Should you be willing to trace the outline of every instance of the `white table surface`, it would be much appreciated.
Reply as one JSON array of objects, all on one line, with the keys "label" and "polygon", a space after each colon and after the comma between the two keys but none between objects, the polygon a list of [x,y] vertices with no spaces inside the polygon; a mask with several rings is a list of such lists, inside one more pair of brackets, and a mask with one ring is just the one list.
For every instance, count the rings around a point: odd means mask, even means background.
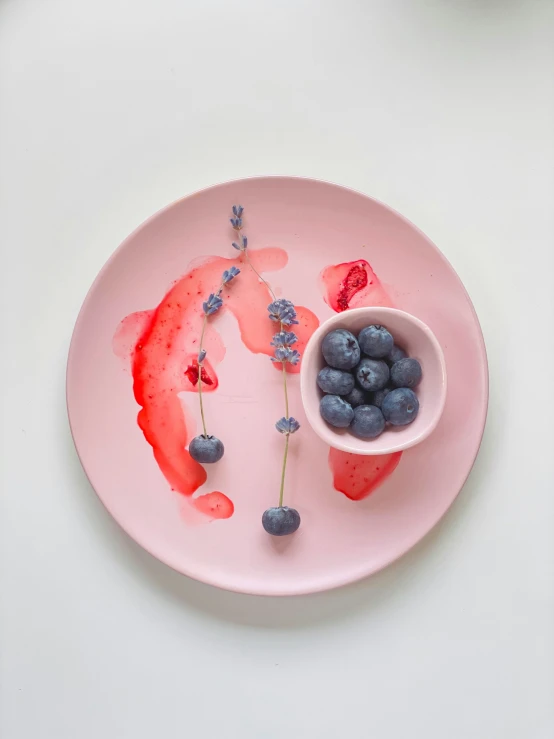
[{"label": "white table surface", "polygon": [[[132,739],[188,737],[234,739],[552,739],[554,735],[554,440],[553,428],[554,122],[554,3],[547,0],[123,0],[0,0],[0,218],[2,329],[0,376],[2,419],[0,526],[0,738],[7,739]],[[420,226],[447,255],[467,286],[481,320],[490,356],[491,386],[490,415],[482,450],[468,484],[443,522],[410,554],[371,580],[321,596],[275,601],[219,592],[178,575],[152,559],[124,535],[96,499],[75,456],[64,408],[64,370],[72,327],[87,288],[110,253],[137,224],[165,204],[196,189],[230,178],[267,173],[304,175],[342,183],[384,200]]]}]

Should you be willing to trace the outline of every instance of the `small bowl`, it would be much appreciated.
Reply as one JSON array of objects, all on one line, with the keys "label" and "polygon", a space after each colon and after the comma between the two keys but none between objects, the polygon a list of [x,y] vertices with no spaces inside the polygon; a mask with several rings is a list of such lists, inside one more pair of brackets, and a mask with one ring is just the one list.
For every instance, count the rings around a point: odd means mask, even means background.
[{"label": "small bowl", "polygon": [[[300,375],[302,401],[309,423],[320,438],[331,447],[359,455],[378,455],[401,451],[416,445],[428,437],[437,426],[444,408],[446,397],[446,371],[444,355],[437,339],[427,325],[412,315],[396,309],[381,307],[367,307],[348,310],[333,316],[322,324],[313,334],[304,350]],[[422,379],[416,390],[420,405],[418,416],[410,425],[399,427],[388,426],[378,438],[367,440],[358,438],[347,429],[336,429],[322,419],[319,408],[320,400],[323,395],[317,384],[317,373],[326,364],[321,351],[321,342],[330,331],[341,328],[347,329],[357,336],[361,329],[372,324],[384,325],[393,336],[396,344],[406,351],[409,356],[418,359],[422,367]]]}]

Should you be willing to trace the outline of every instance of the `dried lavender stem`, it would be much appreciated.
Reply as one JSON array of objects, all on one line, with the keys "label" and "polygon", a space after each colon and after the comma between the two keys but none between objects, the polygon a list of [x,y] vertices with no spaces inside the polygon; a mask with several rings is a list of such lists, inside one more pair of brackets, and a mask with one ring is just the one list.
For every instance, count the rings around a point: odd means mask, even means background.
[{"label": "dried lavender stem", "polygon": [[[284,497],[284,491],[285,477],[288,455],[290,434],[286,433],[285,447],[282,468],[278,506],[282,508]],[[276,301],[276,296],[270,285],[254,267],[248,253],[245,248],[243,252],[245,259],[251,269],[267,288],[273,300]],[[286,362],[282,362],[283,381],[283,385],[285,400],[285,418],[289,420],[289,404],[287,380]],[[280,331],[286,331],[286,326],[280,321]]]},{"label": "dried lavender stem", "polygon": [[280,488],[278,507],[282,507],[284,498],[284,491],[285,475],[287,463],[289,443],[290,434],[286,433],[285,448],[282,469]]},{"label": "dried lavender stem", "polygon": [[[199,372],[198,370],[198,391],[200,410],[203,429],[203,433],[204,437],[208,436],[205,419],[203,402],[202,389],[202,373],[203,363],[198,361]],[[208,316],[204,314],[204,318],[201,332],[199,354],[203,349],[203,344],[206,326],[207,326],[207,320]]]},{"label": "dried lavender stem", "polygon": [[[248,253],[245,248],[243,253],[248,264],[252,270],[257,276],[267,287],[271,295],[273,300],[276,300],[276,297],[270,285],[269,284],[254,267],[251,261]],[[283,325],[281,323],[281,328]]]},{"label": "dried lavender stem", "polygon": [[[203,429],[203,436],[208,437],[205,419],[202,390],[202,375],[203,361],[198,361],[198,391],[200,410]],[[200,339],[199,352],[199,357],[203,349],[203,344],[206,327],[207,327],[208,315],[204,314],[203,322]],[[223,281],[215,294],[220,297],[225,283]]]},{"label": "dried lavender stem", "polygon": [[283,377],[283,381],[285,401],[285,410],[286,408],[285,416],[288,420],[289,416],[289,402],[288,398],[287,377],[286,364],[284,361],[282,364]]}]

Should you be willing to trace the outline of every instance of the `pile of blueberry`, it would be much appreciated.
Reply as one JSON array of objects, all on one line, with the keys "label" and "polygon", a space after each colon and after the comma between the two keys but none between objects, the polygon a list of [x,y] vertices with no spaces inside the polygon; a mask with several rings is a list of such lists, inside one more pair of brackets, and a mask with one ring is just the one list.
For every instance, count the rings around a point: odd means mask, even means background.
[{"label": "pile of blueberry", "polygon": [[421,365],[416,359],[408,357],[402,349],[394,344],[393,336],[384,326],[371,325],[362,329],[357,338],[349,330],[337,329],[326,335],[322,343],[322,353],[327,364],[318,374],[317,381],[319,388],[325,393],[320,402],[320,413],[325,421],[336,428],[350,428],[352,433],[363,439],[374,439],[383,432],[387,423],[393,426],[403,426],[411,423],[417,417],[420,402],[413,390],[422,379]]}]

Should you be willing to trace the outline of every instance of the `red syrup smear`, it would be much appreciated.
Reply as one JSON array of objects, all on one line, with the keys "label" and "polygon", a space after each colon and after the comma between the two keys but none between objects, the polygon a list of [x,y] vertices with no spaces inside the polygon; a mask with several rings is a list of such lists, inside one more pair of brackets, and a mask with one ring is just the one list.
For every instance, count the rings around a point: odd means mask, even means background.
[{"label": "red syrup smear", "polygon": [[[320,279],[323,287],[325,300],[331,308],[337,312],[342,312],[350,308],[369,306],[378,306],[393,307],[392,301],[377,276],[367,261],[359,260],[328,266],[321,272]],[[389,477],[399,464],[402,452],[385,455],[373,456],[356,455],[331,448],[329,454],[329,464],[333,477],[333,484],[336,489],[350,499],[356,501],[362,500],[368,496]]]},{"label": "red syrup smear", "polygon": [[[114,337],[114,351],[119,357],[127,356],[131,362],[134,396],[141,409],[136,420],[152,450],[161,471],[172,488],[190,499],[196,509],[213,519],[229,518],[234,512],[233,502],[223,493],[217,491],[195,498],[190,497],[207,480],[206,469],[192,459],[186,447],[192,438],[182,411],[178,394],[184,391],[198,392],[198,348],[203,319],[202,303],[206,296],[219,288],[222,272],[233,265],[241,268],[241,275],[224,289],[222,311],[229,310],[237,320],[243,344],[252,352],[272,355],[271,338],[278,328],[269,320],[267,306],[272,298],[267,287],[251,270],[243,255],[239,254],[235,259],[212,257],[201,260],[173,285],[156,309],[132,314],[122,321]],[[219,382],[214,368],[225,356],[225,348],[215,327],[216,317],[208,322],[204,345],[212,362],[205,361],[206,377],[202,392],[214,392]],[[276,248],[248,251],[252,263],[259,272],[278,270],[286,265],[288,258],[284,250]],[[295,327],[300,352],[319,323],[317,317],[307,308],[297,307],[299,325]],[[291,367],[289,372],[299,372],[299,366]]]}]

